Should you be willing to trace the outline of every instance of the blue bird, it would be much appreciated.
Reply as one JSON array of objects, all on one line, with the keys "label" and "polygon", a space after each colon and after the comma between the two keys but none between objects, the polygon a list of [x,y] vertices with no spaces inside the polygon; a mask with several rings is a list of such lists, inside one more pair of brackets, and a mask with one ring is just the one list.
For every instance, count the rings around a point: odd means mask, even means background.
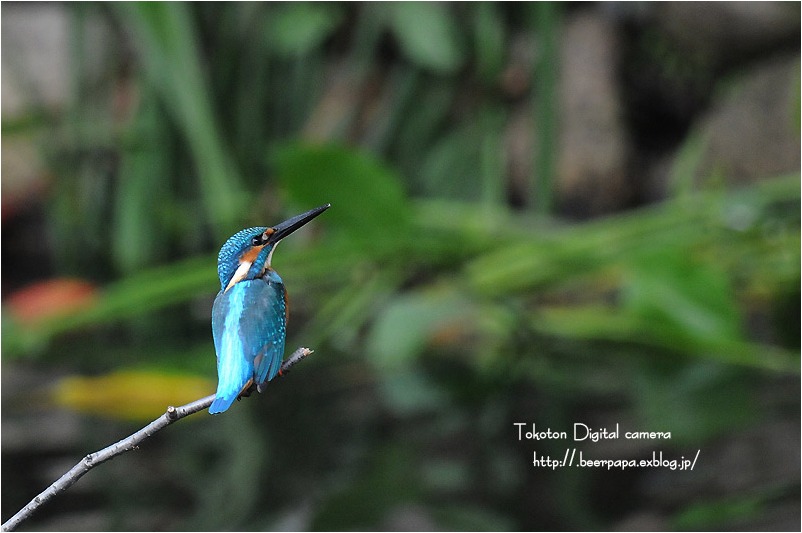
[{"label": "blue bird", "polygon": [[222,288],[214,300],[212,315],[212,328],[217,359],[218,385],[215,399],[208,410],[214,414],[226,411],[236,399],[256,385],[258,391],[262,392],[266,384],[278,374],[283,360],[285,340],[287,311],[286,291],[281,277],[271,267],[272,256],[279,241],[310,221],[331,206],[326,204],[294,217],[273,227],[255,227],[241,230],[226,241],[218,254],[218,274]]}]

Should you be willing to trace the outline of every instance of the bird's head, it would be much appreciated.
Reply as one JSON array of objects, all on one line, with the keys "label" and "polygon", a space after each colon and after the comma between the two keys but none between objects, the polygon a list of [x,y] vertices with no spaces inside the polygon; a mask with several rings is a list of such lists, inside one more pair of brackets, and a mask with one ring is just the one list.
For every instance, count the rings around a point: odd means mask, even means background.
[{"label": "bird's head", "polygon": [[279,241],[310,221],[331,206],[326,204],[291,218],[273,227],[254,227],[241,230],[228,239],[221,249],[218,256],[218,274],[221,284],[221,289],[227,290],[236,283],[243,280],[254,279],[262,275],[265,269],[270,267],[273,252]]}]

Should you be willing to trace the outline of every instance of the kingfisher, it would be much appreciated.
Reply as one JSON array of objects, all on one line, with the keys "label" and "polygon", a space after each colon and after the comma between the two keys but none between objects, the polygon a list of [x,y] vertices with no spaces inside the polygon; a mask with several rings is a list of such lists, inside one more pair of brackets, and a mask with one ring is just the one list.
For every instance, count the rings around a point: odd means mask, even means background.
[{"label": "kingfisher", "polygon": [[261,394],[268,382],[278,374],[281,367],[284,353],[287,313],[287,294],[281,277],[271,266],[272,256],[279,242],[329,208],[329,203],[288,219],[274,227],[254,227],[241,230],[228,239],[218,254],[218,272],[221,288],[214,301],[212,312],[212,328],[217,360],[218,386],[215,399],[208,410],[212,415],[226,411],[237,398],[250,392],[253,384]]}]

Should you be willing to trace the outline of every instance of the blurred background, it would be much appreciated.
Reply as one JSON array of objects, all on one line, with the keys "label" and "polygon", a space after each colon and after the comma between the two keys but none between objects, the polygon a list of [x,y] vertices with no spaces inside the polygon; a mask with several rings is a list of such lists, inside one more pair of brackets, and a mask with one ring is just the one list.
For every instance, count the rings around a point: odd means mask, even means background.
[{"label": "blurred background", "polygon": [[[123,438],[173,406],[213,393],[217,380],[209,314],[217,290],[216,253],[226,238],[242,227],[273,224],[327,201],[334,207],[279,247],[273,261],[291,295],[288,352],[302,344],[316,351],[290,374],[217,418],[202,412],[169,427],[130,452],[96,468],[25,523],[22,530],[679,530],[734,529],[800,530],[800,8],[798,3],[8,3],[2,3],[2,520],[6,519],[87,454]],[[532,453],[562,458],[567,448],[578,448],[587,458],[638,459],[700,455],[693,471],[654,469],[535,468]],[[574,423],[632,431],[671,431],[671,440],[518,441],[516,421],[570,433]]]}]

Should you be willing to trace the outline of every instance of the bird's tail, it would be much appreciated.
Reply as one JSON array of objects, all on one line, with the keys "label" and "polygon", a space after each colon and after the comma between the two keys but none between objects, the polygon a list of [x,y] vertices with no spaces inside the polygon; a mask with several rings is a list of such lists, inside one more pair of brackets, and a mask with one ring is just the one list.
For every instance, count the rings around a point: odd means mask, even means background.
[{"label": "bird's tail", "polygon": [[224,412],[229,408],[236,398],[237,394],[236,393],[223,396],[218,395],[212,403],[209,409],[209,414],[216,414]]},{"label": "bird's tail", "polygon": [[249,387],[252,381],[252,371],[245,363],[238,365],[232,364],[224,368],[229,371],[219,371],[219,381],[215,399],[212,403],[209,409],[210,414],[218,414],[226,411],[240,395],[243,391]]}]

